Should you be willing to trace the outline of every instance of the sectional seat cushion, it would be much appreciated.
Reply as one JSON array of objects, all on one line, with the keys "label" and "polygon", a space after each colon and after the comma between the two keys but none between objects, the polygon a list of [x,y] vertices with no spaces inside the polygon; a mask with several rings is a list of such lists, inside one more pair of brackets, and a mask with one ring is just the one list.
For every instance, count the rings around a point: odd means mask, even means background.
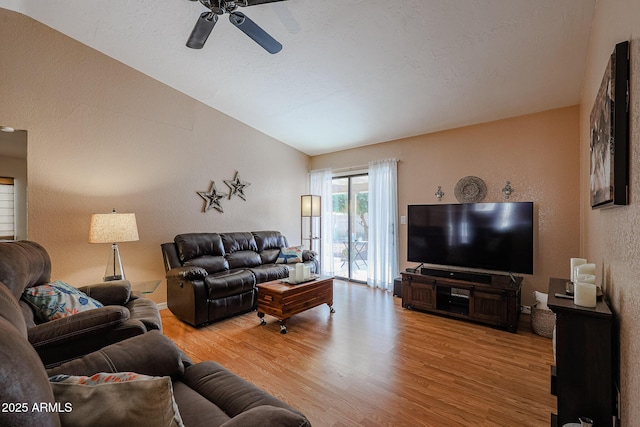
[{"label": "sectional seat cushion", "polygon": [[70,316],[77,313],[103,307],[100,302],[88,296],[79,290],[61,281],[53,282],[33,287],[25,288],[22,298],[32,305],[41,321],[48,321]]}]

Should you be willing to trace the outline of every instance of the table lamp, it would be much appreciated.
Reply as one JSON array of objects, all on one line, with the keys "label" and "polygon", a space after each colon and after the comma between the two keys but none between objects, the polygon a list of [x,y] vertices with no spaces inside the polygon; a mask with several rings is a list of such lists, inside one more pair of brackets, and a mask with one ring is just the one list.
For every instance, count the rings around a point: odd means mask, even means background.
[{"label": "table lamp", "polygon": [[124,280],[125,276],[117,243],[122,242],[137,241],[139,239],[136,221],[134,213],[118,213],[113,208],[113,212],[108,214],[92,214],[89,235],[89,243],[111,243],[112,245],[103,281]]}]

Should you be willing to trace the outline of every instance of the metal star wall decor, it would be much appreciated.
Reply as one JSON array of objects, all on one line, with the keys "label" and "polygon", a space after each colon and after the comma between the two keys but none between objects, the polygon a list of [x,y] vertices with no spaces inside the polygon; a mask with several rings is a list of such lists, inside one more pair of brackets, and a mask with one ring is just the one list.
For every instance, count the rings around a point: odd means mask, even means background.
[{"label": "metal star wall decor", "polygon": [[220,200],[227,196],[227,194],[219,193],[217,189],[214,181],[211,181],[211,186],[209,192],[197,192],[205,201],[205,205],[203,211],[203,213],[213,208],[223,213],[223,209]]},{"label": "metal star wall decor", "polygon": [[234,195],[236,195],[242,199],[246,201],[245,195],[243,190],[251,184],[249,182],[243,181],[239,178],[239,174],[236,170],[235,176],[233,180],[224,180],[225,184],[229,187],[230,191],[228,195],[229,199]]}]

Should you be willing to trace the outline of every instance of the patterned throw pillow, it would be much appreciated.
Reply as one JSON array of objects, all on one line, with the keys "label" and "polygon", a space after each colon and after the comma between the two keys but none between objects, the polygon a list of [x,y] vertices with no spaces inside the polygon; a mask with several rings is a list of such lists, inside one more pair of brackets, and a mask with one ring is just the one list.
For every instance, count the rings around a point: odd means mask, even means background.
[{"label": "patterned throw pillow", "polygon": [[293,264],[302,262],[302,256],[303,250],[302,246],[295,246],[291,247],[285,247],[281,248],[280,253],[277,258],[276,263],[285,264]]},{"label": "patterned throw pillow", "polygon": [[121,425],[141,427],[152,427],[165,426],[178,427],[184,425],[174,398],[171,380],[169,376],[159,377],[150,376],[129,372],[118,373],[98,373],[92,376],[57,375],[49,378],[56,402],[65,405],[60,413],[62,425],[89,425],[95,427]]},{"label": "patterned throw pillow", "polygon": [[41,321],[49,321],[73,315],[80,312],[102,307],[104,306],[98,301],[88,296],[79,290],[61,281],[55,281],[55,282],[28,288],[24,291],[22,297],[35,308],[37,315]]}]

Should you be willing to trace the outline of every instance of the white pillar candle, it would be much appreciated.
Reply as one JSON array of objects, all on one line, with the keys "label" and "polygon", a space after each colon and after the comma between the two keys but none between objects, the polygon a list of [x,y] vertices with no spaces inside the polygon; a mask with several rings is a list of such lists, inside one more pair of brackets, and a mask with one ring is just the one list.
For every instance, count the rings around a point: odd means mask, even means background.
[{"label": "white pillar candle", "polygon": [[296,263],[295,268],[295,282],[300,282],[304,280],[304,264],[302,263]]},{"label": "white pillar candle", "polygon": [[304,280],[309,280],[310,278],[311,273],[310,272],[310,267],[306,265],[304,265],[303,275]]},{"label": "white pillar candle", "polygon": [[589,283],[578,282],[574,284],[574,304],[579,306],[591,308],[596,307],[597,300],[596,293],[596,286]]},{"label": "white pillar candle", "polygon": [[571,270],[570,271],[570,276],[571,282],[575,283],[575,271],[577,266],[587,263],[587,260],[583,258],[571,258],[570,261]]},{"label": "white pillar candle", "polygon": [[586,263],[584,264],[578,265],[576,268],[576,280],[578,275],[586,274],[591,275],[596,275],[596,264],[592,263]]},{"label": "white pillar candle", "polygon": [[576,281],[586,283],[595,284],[596,276],[591,274],[578,274],[576,277]]}]

